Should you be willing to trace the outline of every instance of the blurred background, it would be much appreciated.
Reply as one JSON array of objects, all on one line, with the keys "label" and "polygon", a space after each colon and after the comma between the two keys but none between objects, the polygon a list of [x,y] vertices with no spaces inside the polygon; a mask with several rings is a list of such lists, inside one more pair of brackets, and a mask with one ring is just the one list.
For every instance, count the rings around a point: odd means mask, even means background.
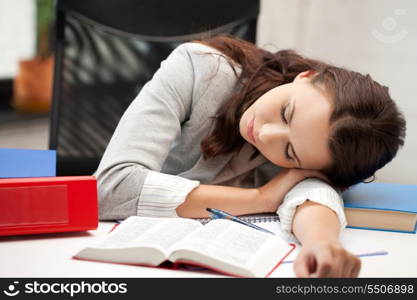
[{"label": "blurred background", "polygon": [[[369,0],[365,1],[345,0],[295,0],[291,1],[279,0],[261,0],[256,32],[256,43],[260,46],[272,51],[284,48],[292,48],[307,56],[324,60],[333,64],[369,74],[376,80],[390,88],[390,93],[405,116],[407,123],[407,134],[405,146],[400,150],[396,158],[376,174],[376,181],[385,182],[417,184],[417,168],[413,167],[417,165],[417,103],[415,96],[417,65],[417,2],[412,0]],[[53,23],[54,19],[53,0],[0,0],[0,147],[39,149],[49,149],[49,119],[51,107],[52,75],[53,62],[51,37],[54,33]]]}]

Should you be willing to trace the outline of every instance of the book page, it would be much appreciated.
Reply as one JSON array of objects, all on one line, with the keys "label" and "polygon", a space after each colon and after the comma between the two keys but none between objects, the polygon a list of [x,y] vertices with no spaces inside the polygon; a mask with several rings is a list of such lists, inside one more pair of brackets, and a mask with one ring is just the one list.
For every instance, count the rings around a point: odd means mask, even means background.
[{"label": "book page", "polygon": [[135,240],[133,244],[143,246],[154,247],[158,248],[162,250],[162,248],[166,254],[171,247],[175,245],[189,234],[203,226],[198,222],[193,220],[182,218],[170,218],[165,221],[161,222],[158,226],[152,230],[150,230]]},{"label": "book page", "polygon": [[166,250],[183,238],[189,233],[202,226],[199,222],[193,220],[182,218],[156,218],[138,217],[134,216],[128,218],[123,222],[100,243],[95,247],[106,248],[133,247],[154,247],[166,252]]},{"label": "book page", "polygon": [[175,246],[175,250],[182,249],[189,249],[203,253],[208,256],[214,257],[234,265],[246,265],[260,250],[267,241],[274,236],[231,221],[218,219],[210,222],[202,228],[194,232],[188,236],[182,241]]},{"label": "book page", "polygon": [[123,263],[132,263],[156,266],[160,264],[167,259],[167,249],[190,233],[203,226],[197,221],[181,218],[152,218],[133,216],[128,218],[119,225],[102,240],[94,245],[84,248],[75,255],[76,258]]}]

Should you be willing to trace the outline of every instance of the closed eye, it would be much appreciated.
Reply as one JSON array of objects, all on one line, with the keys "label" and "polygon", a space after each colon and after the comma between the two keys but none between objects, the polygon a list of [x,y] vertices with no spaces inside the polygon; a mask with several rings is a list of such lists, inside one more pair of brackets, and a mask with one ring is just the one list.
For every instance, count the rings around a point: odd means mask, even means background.
[{"label": "closed eye", "polygon": [[282,121],[286,124],[288,124],[288,121],[286,120],[285,113],[288,106],[288,103],[284,104],[281,108],[281,117]]},{"label": "closed eye", "polygon": [[[286,111],[289,104],[288,102],[281,107],[281,117],[282,121],[286,124],[288,124],[288,121],[285,116]],[[287,143],[284,151],[285,155],[285,157],[289,160],[293,160],[293,159],[289,154],[289,148],[290,144],[288,143]]]},{"label": "closed eye", "polygon": [[289,155],[289,145],[291,144],[287,143],[286,150],[285,151],[285,155],[287,159],[292,160],[294,159],[290,156]]}]

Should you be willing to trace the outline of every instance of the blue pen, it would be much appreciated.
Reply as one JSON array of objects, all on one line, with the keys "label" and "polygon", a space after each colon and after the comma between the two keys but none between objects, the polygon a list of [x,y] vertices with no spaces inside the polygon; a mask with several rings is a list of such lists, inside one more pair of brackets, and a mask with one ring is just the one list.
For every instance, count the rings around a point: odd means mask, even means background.
[{"label": "blue pen", "polygon": [[251,223],[246,222],[242,220],[235,216],[229,214],[223,211],[217,209],[211,208],[207,208],[205,209],[211,213],[210,217],[213,219],[227,219],[253,228],[270,234],[275,235],[275,234],[261,227],[255,225]]}]

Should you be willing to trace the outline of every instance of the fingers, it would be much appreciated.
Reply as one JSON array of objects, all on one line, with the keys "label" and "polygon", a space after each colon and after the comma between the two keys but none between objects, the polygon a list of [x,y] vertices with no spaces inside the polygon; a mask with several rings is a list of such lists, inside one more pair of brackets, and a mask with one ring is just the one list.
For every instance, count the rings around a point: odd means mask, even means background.
[{"label": "fingers", "polygon": [[338,267],[336,263],[337,262],[333,262],[333,256],[329,248],[322,248],[321,251],[317,251],[316,255],[317,265],[316,277],[334,277],[335,273],[335,269],[339,268]]},{"label": "fingers", "polygon": [[340,245],[319,245],[319,246],[301,250],[301,251],[294,264],[294,270],[298,278],[299,277],[357,277],[359,273],[361,265],[361,260],[347,251]]},{"label": "fingers", "polygon": [[317,277],[343,277],[345,278],[349,277],[357,277],[359,273],[361,265],[361,262],[359,258],[345,250],[342,246],[336,246],[329,249],[328,253],[324,252],[317,256],[318,268]]},{"label": "fingers", "polygon": [[358,277],[359,272],[361,267],[361,261],[359,258],[352,254],[344,250],[345,251],[345,255],[343,263],[343,267],[342,269],[343,271],[340,276],[343,277],[349,278],[353,278]]},{"label": "fingers", "polygon": [[356,278],[357,277],[358,277],[361,267],[361,260],[359,258],[355,257],[356,260],[352,263],[353,267],[350,273],[350,277]]},{"label": "fingers", "polygon": [[308,254],[304,255],[299,255],[294,263],[294,270],[297,277],[309,277],[316,271],[317,265],[315,258],[311,255]]}]

